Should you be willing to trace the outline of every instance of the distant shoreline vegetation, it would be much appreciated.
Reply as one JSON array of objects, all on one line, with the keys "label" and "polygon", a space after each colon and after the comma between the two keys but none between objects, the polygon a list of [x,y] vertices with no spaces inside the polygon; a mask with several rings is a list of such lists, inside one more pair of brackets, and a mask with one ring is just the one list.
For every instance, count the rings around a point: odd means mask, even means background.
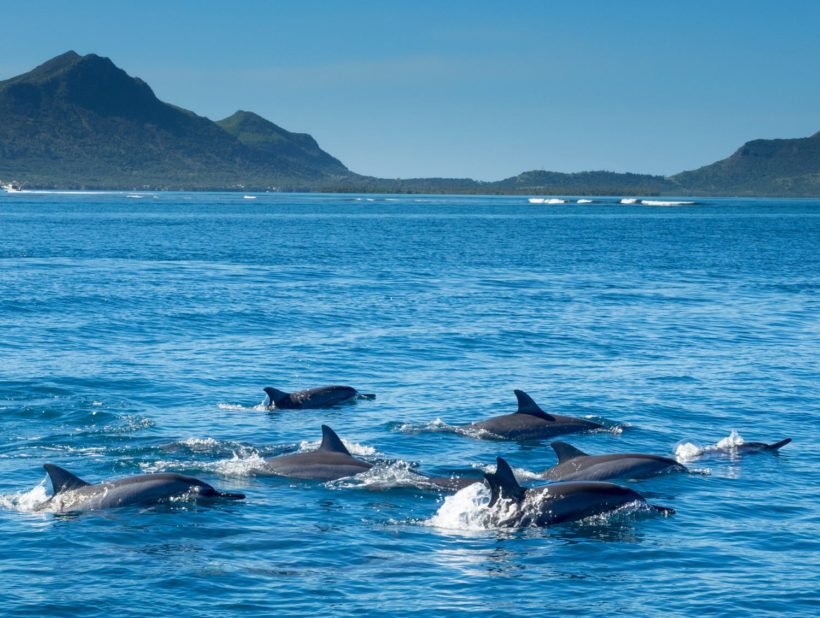
[{"label": "distant shoreline vegetation", "polygon": [[383,179],[357,174],[321,148],[310,135],[290,132],[251,112],[240,111],[216,123],[195,113],[160,101],[144,81],[131,77],[105,57],[67,52],[20,76],[0,82],[0,185],[12,184],[23,189],[70,190],[282,192],[582,196],[661,196],[820,197],[820,132],[807,138],[749,141],[728,158],[706,166],[667,177],[642,174],[599,171],[564,173],[536,170],[498,181],[446,178]]}]

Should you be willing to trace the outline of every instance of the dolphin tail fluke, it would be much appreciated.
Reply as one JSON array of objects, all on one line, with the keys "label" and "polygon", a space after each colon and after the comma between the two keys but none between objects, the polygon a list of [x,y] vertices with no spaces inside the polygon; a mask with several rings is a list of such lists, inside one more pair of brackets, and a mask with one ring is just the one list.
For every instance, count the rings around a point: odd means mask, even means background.
[{"label": "dolphin tail fluke", "polygon": [[777,451],[784,446],[790,443],[792,440],[791,438],[787,438],[780,441],[766,446],[765,449],[772,451]]},{"label": "dolphin tail fluke", "polygon": [[371,393],[357,393],[357,397],[358,399],[367,400],[374,400],[376,399],[376,395]]},{"label": "dolphin tail fluke", "polygon": [[579,457],[584,457],[588,456],[588,454],[574,447],[567,443],[560,441],[551,442],[551,446],[557,455],[559,464]]},{"label": "dolphin tail fluke", "polygon": [[500,498],[517,500],[518,502],[524,497],[524,489],[519,485],[509,464],[503,458],[497,457],[497,468],[495,473],[485,473],[484,477],[490,486],[491,494],[491,498],[488,506],[493,507]]},{"label": "dolphin tail fluke", "polygon": [[318,450],[342,453],[350,456],[350,453],[336,433],[331,428],[326,425],[322,425],[321,427],[323,435],[322,442]]},{"label": "dolphin tail fluke", "polygon": [[58,466],[51,464],[44,464],[44,468],[48,474],[52,484],[53,491],[53,495],[87,486],[89,484],[68,471]]},{"label": "dolphin tail fluke", "polygon": [[526,414],[542,418],[546,420],[555,420],[555,418],[542,410],[528,394],[521,390],[515,388],[514,392],[517,398],[518,404],[517,414]]},{"label": "dolphin tail fluke", "polygon": [[269,399],[269,405],[275,407],[277,403],[282,401],[288,398],[290,394],[271,387],[267,387],[263,389]]}]

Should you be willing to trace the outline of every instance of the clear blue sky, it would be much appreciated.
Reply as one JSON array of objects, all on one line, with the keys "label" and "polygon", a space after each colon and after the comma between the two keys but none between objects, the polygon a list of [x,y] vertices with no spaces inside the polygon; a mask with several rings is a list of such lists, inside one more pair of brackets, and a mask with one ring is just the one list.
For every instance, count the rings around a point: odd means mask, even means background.
[{"label": "clear blue sky", "polygon": [[495,180],[535,168],[568,172],[596,169],[670,174],[726,157],[747,139],[808,136],[820,130],[820,0],[645,0],[485,1],[480,0],[284,1],[40,1],[0,0],[0,80],[19,74],[68,49],[110,57],[119,67],[149,83],[159,98],[218,120],[240,109],[254,111],[289,130],[312,133],[322,147],[357,172],[384,177],[448,176]]}]

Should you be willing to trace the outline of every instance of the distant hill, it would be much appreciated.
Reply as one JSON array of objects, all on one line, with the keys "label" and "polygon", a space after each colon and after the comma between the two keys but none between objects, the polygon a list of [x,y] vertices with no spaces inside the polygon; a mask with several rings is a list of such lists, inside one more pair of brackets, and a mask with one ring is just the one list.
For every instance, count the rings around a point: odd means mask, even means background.
[{"label": "distant hill", "polygon": [[356,174],[321,148],[310,135],[290,132],[251,112],[241,111],[217,122],[159,100],[144,81],[130,76],[105,57],[67,52],[22,75],[0,82],[0,180],[30,188],[97,189],[282,190],[357,192],[563,195],[753,195],[820,196],[820,133],[803,139],[758,140],[747,143],[726,160],[669,177],[600,171],[569,173],[532,171],[494,182],[447,178],[384,179]]},{"label": "distant hill", "polygon": [[792,139],[755,140],[746,143],[728,158],[692,171],[684,172],[671,177],[671,181],[685,188],[687,193],[706,195],[736,195],[749,196],[760,195],[783,196],[820,196],[820,131],[811,137]]},{"label": "distant hill", "polygon": [[0,83],[0,178],[14,180],[29,186],[72,188],[259,188],[310,186],[350,175],[344,165],[320,149],[311,136],[290,133],[254,115],[240,112],[219,123],[158,100],[146,82],[129,76],[106,58],[67,52],[25,74]]}]

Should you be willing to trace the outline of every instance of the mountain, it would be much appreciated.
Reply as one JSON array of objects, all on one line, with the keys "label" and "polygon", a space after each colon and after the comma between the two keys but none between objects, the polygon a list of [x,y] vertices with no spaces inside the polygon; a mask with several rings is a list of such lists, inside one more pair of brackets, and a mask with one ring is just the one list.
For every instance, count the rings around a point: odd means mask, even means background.
[{"label": "mountain", "polygon": [[0,176],[31,186],[71,188],[259,188],[312,186],[351,175],[344,165],[320,149],[311,136],[290,133],[253,114],[241,112],[218,123],[159,100],[144,81],[129,76],[106,58],[69,52],[51,60],[27,73],[0,83]]},{"label": "mountain", "polygon": [[747,196],[760,195],[783,196],[820,196],[820,131],[811,137],[792,139],[755,140],[746,143],[728,158],[692,171],[683,172],[670,177],[671,181],[685,188],[687,193],[707,195],[740,195]]},{"label": "mountain", "polygon": [[0,180],[29,188],[100,189],[283,190],[356,192],[568,195],[716,195],[820,196],[820,133],[801,139],[756,140],[747,143],[730,157],[707,166],[668,177],[600,171],[570,173],[531,171],[494,182],[447,178],[383,179],[356,174],[321,148],[310,135],[290,132],[251,112],[241,111],[217,122],[159,100],[147,83],[126,73],[106,58],[92,54],[81,56],[71,50],[28,72],[0,83]]}]

